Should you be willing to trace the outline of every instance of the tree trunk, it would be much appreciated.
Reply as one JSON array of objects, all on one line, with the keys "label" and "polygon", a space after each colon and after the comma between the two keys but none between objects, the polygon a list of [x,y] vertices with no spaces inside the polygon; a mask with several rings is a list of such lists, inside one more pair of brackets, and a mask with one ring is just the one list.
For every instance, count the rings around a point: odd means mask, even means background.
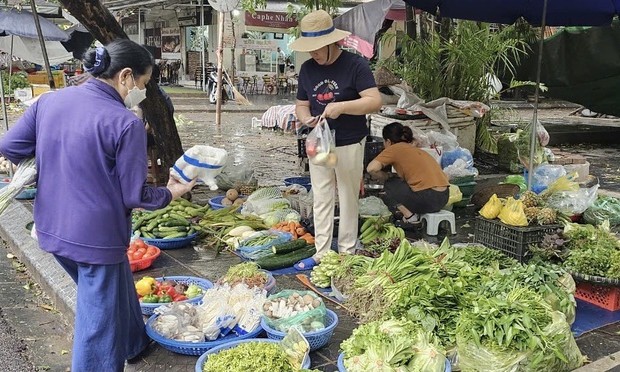
[{"label": "tree trunk", "polygon": [[[145,117],[153,131],[157,153],[162,163],[162,171],[156,183],[163,183],[167,180],[169,169],[179,157],[183,154],[183,150],[172,112],[168,108],[163,97],[158,93],[159,87],[152,78],[147,85],[147,97],[141,104]],[[99,41],[104,45],[116,39],[122,38],[126,40],[127,36],[120,25],[106,7],[103,6],[99,0],[59,0],[69,13],[73,16]],[[153,163],[153,167],[158,165]]]}]

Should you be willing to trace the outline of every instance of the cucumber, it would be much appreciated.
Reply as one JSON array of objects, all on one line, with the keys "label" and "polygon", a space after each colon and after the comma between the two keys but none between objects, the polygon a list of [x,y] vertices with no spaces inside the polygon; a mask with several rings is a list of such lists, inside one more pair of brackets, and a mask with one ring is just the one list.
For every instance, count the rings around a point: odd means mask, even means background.
[{"label": "cucumber", "polygon": [[179,232],[164,236],[163,239],[168,239],[179,238],[186,237],[187,236],[187,232]]},{"label": "cucumber", "polygon": [[292,252],[302,248],[306,247],[307,243],[304,239],[298,239],[296,240],[287,242],[275,245],[272,248],[273,253],[276,254],[284,254]]},{"label": "cucumber", "polygon": [[308,246],[305,248],[299,249],[289,253],[285,254],[274,254],[264,257],[257,260],[255,262],[261,269],[268,270],[274,270],[293,266],[294,264],[303,259],[313,256],[316,252],[315,246]]}]

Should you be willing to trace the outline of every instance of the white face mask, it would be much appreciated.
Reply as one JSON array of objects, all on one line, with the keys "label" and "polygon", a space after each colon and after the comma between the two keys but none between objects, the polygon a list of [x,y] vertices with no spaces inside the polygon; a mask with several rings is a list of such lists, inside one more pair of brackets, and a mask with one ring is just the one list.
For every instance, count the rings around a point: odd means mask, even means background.
[{"label": "white face mask", "polygon": [[136,106],[143,101],[146,97],[146,88],[140,90],[135,83],[133,76],[132,75],[132,80],[134,83],[134,87],[128,91],[128,93],[124,99],[124,103],[126,107],[131,109]]}]

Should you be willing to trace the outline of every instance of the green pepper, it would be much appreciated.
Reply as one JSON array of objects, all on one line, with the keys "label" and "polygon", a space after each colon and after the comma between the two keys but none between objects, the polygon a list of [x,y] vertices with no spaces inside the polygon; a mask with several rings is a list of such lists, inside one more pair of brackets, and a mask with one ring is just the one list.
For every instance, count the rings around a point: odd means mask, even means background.
[{"label": "green pepper", "polygon": [[171,296],[167,294],[162,294],[164,295],[161,295],[158,302],[160,303],[164,303],[173,302],[173,300]]},{"label": "green pepper", "polygon": [[145,303],[156,303],[161,302],[159,296],[153,294],[149,294],[147,295],[142,297],[142,302]]}]

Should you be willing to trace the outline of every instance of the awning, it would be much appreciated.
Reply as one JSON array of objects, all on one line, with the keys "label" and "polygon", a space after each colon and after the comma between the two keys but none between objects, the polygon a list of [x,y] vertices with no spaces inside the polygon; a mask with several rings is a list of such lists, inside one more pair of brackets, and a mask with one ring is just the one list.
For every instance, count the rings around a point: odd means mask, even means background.
[{"label": "awning", "polygon": [[[542,19],[544,0],[403,0],[414,7],[435,14],[440,13],[443,17],[463,19],[494,23],[511,24],[521,17],[531,24],[540,26]],[[546,19],[546,26],[599,26],[611,24],[614,17],[620,15],[620,0],[548,0],[548,5]]]},{"label": "awning", "polygon": [[[44,59],[42,54],[40,42],[38,39],[26,38],[25,37],[13,36],[13,56],[17,57],[23,60],[41,65],[45,65]],[[63,63],[73,58],[73,54],[65,49],[61,42],[55,41],[46,41],[45,43],[50,65],[55,65]],[[8,54],[11,49],[11,36],[7,36],[3,37],[0,37],[0,50]]]}]

